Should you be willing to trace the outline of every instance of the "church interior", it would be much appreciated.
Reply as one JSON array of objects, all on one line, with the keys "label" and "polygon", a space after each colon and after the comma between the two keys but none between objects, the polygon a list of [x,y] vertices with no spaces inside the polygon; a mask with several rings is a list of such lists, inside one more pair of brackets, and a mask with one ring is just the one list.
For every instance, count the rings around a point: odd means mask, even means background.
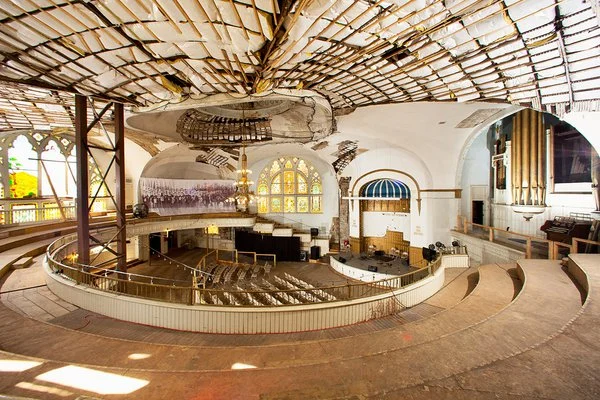
[{"label": "church interior", "polygon": [[0,0],[0,326],[0,397],[11,399],[524,399],[596,399],[600,394],[599,308],[600,190],[600,2],[596,0]]}]

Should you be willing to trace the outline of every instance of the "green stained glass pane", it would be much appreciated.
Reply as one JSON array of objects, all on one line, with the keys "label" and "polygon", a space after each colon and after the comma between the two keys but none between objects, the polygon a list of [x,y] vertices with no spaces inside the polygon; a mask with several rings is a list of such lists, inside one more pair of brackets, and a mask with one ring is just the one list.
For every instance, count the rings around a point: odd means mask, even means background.
[{"label": "green stained glass pane", "polygon": [[257,191],[259,196],[260,195],[267,195],[268,193],[268,188],[266,183],[265,182],[261,182],[258,186]]},{"label": "green stained glass pane", "polygon": [[297,209],[298,213],[308,213],[309,211],[309,201],[308,197],[297,197]]},{"label": "green stained glass pane", "polygon": [[318,213],[322,212],[321,200],[321,196],[312,196],[311,199],[311,212],[314,213]]},{"label": "green stained glass pane", "polygon": [[282,212],[282,199],[279,197],[272,197],[271,200],[271,212],[275,213],[276,212]]},{"label": "green stained glass pane", "polygon": [[311,194],[322,194],[322,188],[320,183],[316,182],[312,184],[311,189]]}]

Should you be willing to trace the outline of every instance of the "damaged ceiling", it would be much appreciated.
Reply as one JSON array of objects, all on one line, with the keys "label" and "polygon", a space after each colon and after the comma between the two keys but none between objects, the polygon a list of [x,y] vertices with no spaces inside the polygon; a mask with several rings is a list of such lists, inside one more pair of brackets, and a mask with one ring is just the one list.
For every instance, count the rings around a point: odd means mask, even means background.
[{"label": "damaged ceiling", "polygon": [[217,0],[203,1],[181,0],[109,0],[93,1],[29,0],[15,1],[1,0],[0,5],[0,80],[105,97],[141,106],[149,106],[220,93],[243,95],[285,88],[301,88],[315,90],[328,97],[334,109],[391,102],[491,100],[523,104],[555,112],[600,98],[598,78],[600,35],[594,1],[524,0],[485,1],[463,0],[388,0],[384,1],[322,0]]},{"label": "damaged ceiling", "polygon": [[[561,116],[570,111],[600,111],[600,36],[597,0],[360,0],[0,0],[0,132],[21,129],[58,132],[73,128],[74,103],[72,93],[95,96],[95,108],[100,111],[109,100],[128,103],[128,138],[157,154],[156,144],[145,140],[145,132],[154,133],[154,140],[185,141],[199,150],[197,161],[230,170],[237,159],[225,149],[206,149],[213,141],[236,144],[241,136],[240,109],[249,109],[246,103],[257,104],[268,113],[254,116],[242,114],[241,119],[256,118],[265,133],[254,140],[266,138],[271,142],[321,143],[322,151],[331,153],[338,173],[364,149],[355,141],[325,143],[325,138],[337,128],[334,116],[346,115],[359,107],[380,104],[416,102],[486,102],[524,105]],[[456,127],[461,129],[483,121],[495,110],[484,110],[486,114],[473,115]],[[103,123],[110,129],[111,114],[107,113]],[[207,126],[212,134],[202,134]]]}]

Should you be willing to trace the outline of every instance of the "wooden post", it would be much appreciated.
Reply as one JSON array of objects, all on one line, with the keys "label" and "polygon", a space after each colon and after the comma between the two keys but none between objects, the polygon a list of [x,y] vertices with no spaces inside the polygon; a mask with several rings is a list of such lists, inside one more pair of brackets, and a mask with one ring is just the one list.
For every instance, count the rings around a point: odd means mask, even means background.
[{"label": "wooden post", "polygon": [[77,151],[76,154],[77,197],[76,204],[78,247],[78,264],[89,265],[90,256],[89,233],[89,212],[88,205],[89,187],[87,147],[87,135],[88,131],[87,122],[87,98],[81,95],[75,95],[75,139]]},{"label": "wooden post", "polygon": [[530,237],[527,238],[526,247],[526,259],[531,259],[532,254],[531,247],[532,242]]},{"label": "wooden post", "polygon": [[468,233],[467,221],[467,217],[463,217],[463,233],[466,234]]},{"label": "wooden post", "polygon": [[127,272],[126,235],[125,197],[125,149],[124,118],[123,105],[119,103],[114,103],[114,118],[115,140],[115,164],[116,192],[115,196],[116,210],[116,224],[117,234],[116,238],[117,246],[117,271]]},{"label": "wooden post", "polygon": [[492,242],[493,242],[494,238],[494,234],[493,229],[490,225],[488,228],[489,228],[489,241]]}]

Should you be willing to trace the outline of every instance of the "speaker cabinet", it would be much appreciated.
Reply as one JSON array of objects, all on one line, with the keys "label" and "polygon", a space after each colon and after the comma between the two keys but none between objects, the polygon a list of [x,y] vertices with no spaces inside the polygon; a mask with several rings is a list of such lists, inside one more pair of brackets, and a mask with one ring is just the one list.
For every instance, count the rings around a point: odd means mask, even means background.
[{"label": "speaker cabinet", "polygon": [[301,252],[300,250],[300,261],[304,262],[308,261],[308,255],[307,251],[302,250]]},{"label": "speaker cabinet", "polygon": [[338,258],[339,262],[344,263],[346,263],[347,260],[343,257],[340,257]]},{"label": "speaker cabinet", "polygon": [[311,246],[310,250],[311,252],[311,259],[319,259],[320,257],[320,246]]}]

